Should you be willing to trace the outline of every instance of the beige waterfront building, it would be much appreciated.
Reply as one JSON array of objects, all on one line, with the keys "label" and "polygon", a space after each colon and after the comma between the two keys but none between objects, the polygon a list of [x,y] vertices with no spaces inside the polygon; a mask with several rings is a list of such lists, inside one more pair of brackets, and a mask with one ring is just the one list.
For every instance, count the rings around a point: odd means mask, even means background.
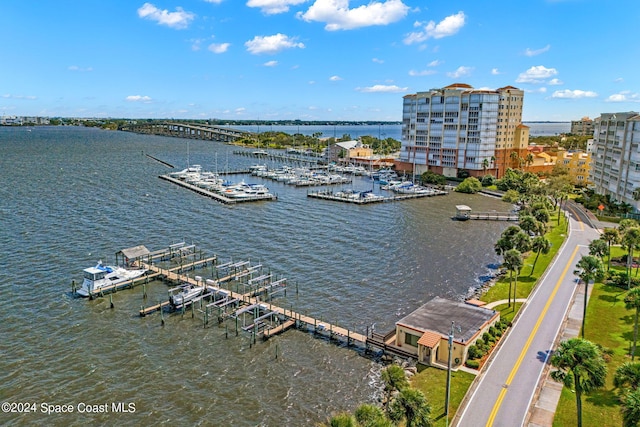
[{"label": "beige waterfront building", "polygon": [[500,319],[500,313],[496,311],[468,303],[449,300],[444,298],[436,297],[396,323],[395,338],[394,345],[401,348],[404,352],[415,355],[419,362],[427,365],[441,367],[448,365],[449,345],[449,336],[452,332],[452,366],[463,365],[467,358],[468,348],[472,345]]},{"label": "beige waterfront building", "polygon": [[510,153],[524,154],[528,145],[529,128],[522,124],[522,115],[524,92],[518,88],[507,86],[495,90],[475,89],[467,84],[457,83],[442,88],[405,95],[403,101],[402,145],[399,159],[396,163],[396,169],[421,174],[428,170],[447,176],[455,176],[462,170],[467,170],[471,176],[481,176],[490,173],[497,177],[503,176],[506,169],[511,166],[510,159],[516,157]]},{"label": "beige waterfront building", "polygon": [[571,121],[571,131],[570,129],[571,134],[582,136],[589,136],[593,135],[594,127],[594,121],[588,117],[584,116],[581,120]]}]

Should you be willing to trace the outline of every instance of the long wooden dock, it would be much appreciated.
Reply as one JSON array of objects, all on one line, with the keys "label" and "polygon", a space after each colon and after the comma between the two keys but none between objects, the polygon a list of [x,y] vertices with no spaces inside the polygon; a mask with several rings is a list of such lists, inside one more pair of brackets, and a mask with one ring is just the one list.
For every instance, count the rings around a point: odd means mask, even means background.
[{"label": "long wooden dock", "polygon": [[[152,264],[142,264],[155,274],[173,282],[188,283],[194,286],[204,286],[204,292],[224,292],[227,296],[228,300],[238,304],[235,313],[258,305],[264,307],[266,311],[283,319],[279,326],[265,328],[261,335],[265,339],[282,332],[295,325],[299,328],[304,328],[320,334],[327,335],[331,338],[341,338],[346,339],[347,343],[357,342],[366,345],[367,341],[367,336],[343,327],[276,305],[270,302],[264,302],[256,294],[282,285],[282,279],[262,285],[257,289],[244,293],[234,292],[219,285],[238,276],[237,271],[218,279],[206,279],[182,276],[173,269],[164,269]],[[139,315],[143,317],[168,305],[168,300],[155,305],[141,309]],[[264,279],[267,277],[258,277],[257,279]],[[198,300],[188,303],[192,304]]]}]

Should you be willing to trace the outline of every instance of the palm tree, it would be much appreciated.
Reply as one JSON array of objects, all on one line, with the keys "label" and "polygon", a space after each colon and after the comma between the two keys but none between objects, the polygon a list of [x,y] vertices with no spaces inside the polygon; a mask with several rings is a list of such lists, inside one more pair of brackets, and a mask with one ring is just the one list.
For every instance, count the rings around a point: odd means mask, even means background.
[{"label": "palm tree", "polygon": [[354,415],[358,426],[365,427],[394,427],[393,423],[386,417],[383,410],[377,406],[369,404],[361,404],[356,410]]},{"label": "palm tree", "polygon": [[637,341],[638,331],[638,321],[640,310],[640,287],[636,287],[628,291],[628,292],[624,299],[626,309],[635,309],[634,321],[634,325],[633,344],[631,355],[632,362],[634,359]]},{"label": "palm tree", "polygon": [[620,234],[617,228],[605,228],[601,236],[601,239],[607,242],[608,246],[608,255],[609,253],[607,264],[607,272],[610,269],[611,249],[612,244],[616,244],[620,242]]},{"label": "palm tree", "polygon": [[431,408],[424,395],[421,391],[411,388],[404,388],[394,400],[391,406],[391,410],[390,417],[392,421],[398,422],[405,418],[406,422],[406,427],[428,427],[432,426],[432,421],[430,417],[431,412]]},{"label": "palm tree", "polygon": [[640,227],[634,227],[625,229],[621,239],[622,247],[627,250],[627,270],[628,280],[627,289],[630,289],[631,271],[631,267],[633,258],[633,254],[634,250],[640,243]]},{"label": "palm tree", "polygon": [[584,306],[582,324],[582,338],[584,338],[585,324],[588,293],[588,285],[591,280],[598,281],[602,280],[604,276],[604,268],[601,261],[597,258],[591,255],[584,255],[576,265],[577,268],[573,274],[579,277],[585,283]]},{"label": "palm tree", "polygon": [[537,232],[539,229],[538,221],[531,215],[523,215],[523,216],[519,218],[519,225],[521,229],[528,233],[535,232]]},{"label": "palm tree", "polygon": [[396,391],[400,391],[408,387],[409,383],[403,368],[396,364],[392,364],[381,372],[381,379],[384,385],[385,396],[386,398],[384,404],[385,409],[388,410],[392,394]]},{"label": "palm tree", "polygon": [[489,160],[487,158],[483,159],[483,160],[481,164],[483,169],[483,176],[486,175],[486,171],[489,166]]},{"label": "palm tree", "polygon": [[516,272],[516,284],[514,287],[514,306],[515,304],[516,295],[515,290],[515,286],[517,286],[517,275],[522,267],[523,261],[521,253],[516,249],[511,249],[504,253],[504,259],[503,266],[509,271],[510,275],[509,287],[508,306],[509,308],[511,305],[511,292],[513,280],[513,273]]},{"label": "palm tree", "polygon": [[530,276],[533,274],[540,253],[548,254],[552,246],[550,242],[545,236],[541,235],[535,237],[532,242],[531,247],[532,250],[536,251],[536,256],[534,260],[533,267],[532,265]]},{"label": "palm tree", "polygon": [[517,152],[516,151],[512,151],[510,155],[510,158],[512,162],[512,166],[515,166],[517,169],[517,166],[519,162],[519,156]]},{"label": "palm tree", "polygon": [[623,417],[623,427],[637,427],[640,423],[640,390],[634,390],[629,392],[624,396],[621,409]]},{"label": "palm tree", "polygon": [[618,388],[628,388],[632,390],[637,390],[640,386],[640,363],[635,363],[627,362],[617,368],[614,377],[614,386]]},{"label": "palm tree", "polygon": [[574,385],[576,397],[578,427],[582,427],[582,393],[587,394],[594,390],[604,386],[607,372],[606,365],[601,352],[595,344],[589,341],[579,338],[573,338],[562,342],[551,358],[551,365],[559,370],[551,371],[551,377],[555,380],[561,382],[566,386],[570,388]]},{"label": "palm tree", "polygon": [[595,239],[590,242],[589,247],[589,254],[597,257],[603,262],[603,258],[609,255],[609,247],[607,243],[604,239]]},{"label": "palm tree", "polygon": [[525,159],[525,164],[526,162],[527,167],[530,167],[532,163],[533,165],[534,159],[534,157],[532,153],[528,153]]}]

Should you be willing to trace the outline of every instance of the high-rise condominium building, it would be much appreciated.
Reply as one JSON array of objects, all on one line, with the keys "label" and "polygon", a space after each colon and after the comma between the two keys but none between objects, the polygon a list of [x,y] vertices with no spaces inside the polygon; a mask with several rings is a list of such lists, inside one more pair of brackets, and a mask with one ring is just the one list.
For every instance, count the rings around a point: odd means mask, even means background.
[{"label": "high-rise condominium building", "polygon": [[571,131],[570,129],[571,134],[583,136],[589,136],[593,134],[594,125],[594,121],[588,117],[583,117],[581,120],[571,121]]},{"label": "high-rise condominium building", "polygon": [[609,195],[615,200],[631,204],[638,211],[638,202],[634,198],[634,190],[640,189],[640,115],[636,112],[620,112],[616,113],[604,113],[594,121],[593,158],[590,179],[595,188],[595,193]]},{"label": "high-rise condominium building", "polygon": [[526,156],[529,134],[529,128],[521,124],[524,91],[511,86],[504,87],[494,90],[474,89],[466,84],[457,83],[446,87],[403,96],[403,109],[402,144],[398,168],[420,174],[428,170],[447,176],[456,176],[460,170],[466,170],[473,176],[481,176],[489,173],[500,178],[508,167],[518,167],[520,159]]}]

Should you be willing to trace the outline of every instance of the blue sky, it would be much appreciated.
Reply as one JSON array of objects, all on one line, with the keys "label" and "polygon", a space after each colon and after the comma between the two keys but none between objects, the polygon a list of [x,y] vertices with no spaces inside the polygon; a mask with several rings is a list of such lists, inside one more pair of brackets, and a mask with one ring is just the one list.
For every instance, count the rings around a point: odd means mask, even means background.
[{"label": "blue sky", "polygon": [[523,121],[550,120],[568,121],[618,111],[637,111],[640,107],[638,28],[640,24],[639,1],[551,0],[432,1],[424,0],[154,0],[64,0],[58,1],[22,0],[1,2],[0,31],[3,46],[0,62],[0,115],[29,115],[79,117],[184,118],[287,120],[402,120],[402,95],[462,82],[477,88],[495,88],[510,85],[526,90]]}]

